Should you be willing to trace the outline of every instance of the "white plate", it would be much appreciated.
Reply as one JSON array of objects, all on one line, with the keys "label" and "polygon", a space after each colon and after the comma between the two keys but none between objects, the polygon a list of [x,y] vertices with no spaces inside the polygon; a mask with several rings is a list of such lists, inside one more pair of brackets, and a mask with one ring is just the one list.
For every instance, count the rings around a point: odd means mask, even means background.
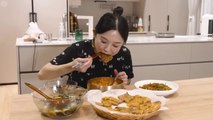
[{"label": "white plate", "polygon": [[[162,96],[167,96],[173,94],[179,89],[179,85],[175,83],[170,81],[160,80],[141,80],[139,81],[138,81],[134,84],[136,88],[137,88],[153,92],[155,95]],[[148,83],[162,83],[170,87],[171,89],[172,90],[161,91],[153,90],[149,90],[141,88],[139,87],[144,85],[146,84],[150,84]]]}]

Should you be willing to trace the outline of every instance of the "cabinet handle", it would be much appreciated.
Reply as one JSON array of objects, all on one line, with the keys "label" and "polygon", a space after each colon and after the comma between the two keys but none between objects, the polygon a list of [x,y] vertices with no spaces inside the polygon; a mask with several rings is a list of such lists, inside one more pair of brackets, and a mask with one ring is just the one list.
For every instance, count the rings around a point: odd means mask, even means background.
[{"label": "cabinet handle", "polygon": [[33,52],[33,56],[32,67],[32,71],[35,71],[36,61],[37,57],[36,53],[37,54],[36,50],[37,51],[36,47],[37,49],[37,47],[36,43],[32,43],[34,44]]},{"label": "cabinet handle", "polygon": [[167,15],[167,31],[169,31],[169,26],[170,28],[169,24],[170,20],[170,15]]},{"label": "cabinet handle", "polygon": [[148,31],[151,31],[151,15],[149,15],[148,18]]},{"label": "cabinet handle", "polygon": [[107,0],[96,0],[93,2],[97,3],[95,2],[102,2],[107,3]]}]

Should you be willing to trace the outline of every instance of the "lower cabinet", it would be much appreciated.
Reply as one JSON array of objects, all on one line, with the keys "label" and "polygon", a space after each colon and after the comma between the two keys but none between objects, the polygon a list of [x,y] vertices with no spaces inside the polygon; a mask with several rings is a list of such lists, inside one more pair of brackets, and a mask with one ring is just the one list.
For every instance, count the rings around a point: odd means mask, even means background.
[{"label": "lower cabinet", "polygon": [[206,63],[201,63],[191,64],[190,77],[190,78],[194,79],[192,78],[197,78],[212,77],[213,75],[213,62],[208,62]]},{"label": "lower cabinet", "polygon": [[20,74],[20,79],[21,79],[18,84],[19,84],[20,88],[19,86],[19,90],[20,94],[23,94],[32,92],[32,89],[31,89],[24,84],[27,82],[39,88],[40,88],[44,85],[46,81],[38,80],[37,77],[37,73],[22,73],[24,74]]},{"label": "lower cabinet", "polygon": [[[131,84],[133,84],[137,81],[147,79],[177,80],[182,80],[187,79],[209,77],[213,77],[213,53],[212,55],[213,47],[213,42],[202,42],[198,43],[184,42],[178,43],[172,43],[134,44],[127,44],[126,46],[130,49],[132,57],[133,67],[135,77],[132,80]],[[47,81],[42,81],[37,79],[37,73],[41,67],[47,63],[54,57],[61,53],[65,48],[70,45],[53,45],[45,46],[41,45],[35,46],[31,46],[18,46],[18,73],[19,81],[18,79],[19,87],[19,94],[29,93],[33,91],[25,85],[25,82],[29,82],[38,87],[42,87],[42,85]]]},{"label": "lower cabinet", "polygon": [[132,80],[131,84],[133,84],[138,81],[141,80],[149,79],[153,79],[170,80],[186,79],[190,79],[189,78],[190,65],[188,64],[181,64],[176,65],[165,65],[151,66],[147,66],[135,67],[133,68],[135,77]]},{"label": "lower cabinet", "polygon": [[25,85],[25,82],[31,83],[32,84],[39,88],[43,86],[46,81],[39,80],[37,76],[38,71],[46,64],[52,59],[61,53],[65,48],[69,46],[70,45],[48,45],[50,46],[40,45],[35,46],[31,45],[33,46],[18,46],[17,49],[18,55],[17,53],[18,72],[18,84],[19,94],[23,94],[32,92],[32,90]]},{"label": "lower cabinet", "polygon": [[213,47],[213,43],[211,42],[197,42],[199,43],[193,42],[185,42],[181,43],[176,43],[154,44],[129,44],[126,46],[130,49],[132,56],[132,60],[134,68],[133,67],[135,77],[131,80],[133,85],[136,81],[147,79],[152,79],[175,80],[179,80],[199,78],[209,77],[213,77],[213,53],[212,55]]},{"label": "lower cabinet", "polygon": [[167,65],[148,66],[140,66],[133,67],[134,73],[134,77],[132,80],[131,84],[133,84],[138,81],[140,80],[151,79],[171,80],[176,80],[193,79],[198,78],[213,77],[213,62],[206,62],[204,63],[195,63],[185,64]]},{"label": "lower cabinet", "polygon": [[48,81],[46,80],[39,80],[37,77],[37,73],[21,73],[20,75],[20,79],[21,79],[18,84],[19,84],[20,88],[19,86],[19,90],[20,94],[24,94],[33,92],[31,88],[27,87],[25,84],[26,82],[31,84],[37,87],[38,88],[40,88],[44,86],[49,80]]},{"label": "lower cabinet", "polygon": [[31,71],[38,71],[46,64],[52,59],[61,53],[67,46],[59,45],[55,46],[54,45],[50,46],[22,46],[18,47],[18,59],[20,67],[20,72]]},{"label": "lower cabinet", "polygon": [[131,52],[133,65],[147,65],[160,64],[177,63],[190,62],[191,50],[191,44],[189,43],[167,43],[165,44],[153,43],[151,44],[127,44],[126,47],[128,47]]}]

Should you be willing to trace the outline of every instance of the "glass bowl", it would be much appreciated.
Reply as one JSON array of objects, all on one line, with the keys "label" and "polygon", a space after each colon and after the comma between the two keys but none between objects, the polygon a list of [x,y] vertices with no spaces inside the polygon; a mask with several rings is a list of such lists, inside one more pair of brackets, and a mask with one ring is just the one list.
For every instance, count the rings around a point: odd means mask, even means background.
[{"label": "glass bowl", "polygon": [[45,87],[40,88],[40,90],[49,96],[53,98],[54,99],[47,99],[42,96],[36,92],[32,92],[33,100],[38,109],[41,113],[41,114],[50,118],[57,118],[55,119],[65,118],[70,116],[80,108],[84,100],[84,95],[86,94],[87,90],[84,88],[80,87],[76,85],[58,84],[58,81],[50,81],[52,82],[48,82],[43,86]]}]

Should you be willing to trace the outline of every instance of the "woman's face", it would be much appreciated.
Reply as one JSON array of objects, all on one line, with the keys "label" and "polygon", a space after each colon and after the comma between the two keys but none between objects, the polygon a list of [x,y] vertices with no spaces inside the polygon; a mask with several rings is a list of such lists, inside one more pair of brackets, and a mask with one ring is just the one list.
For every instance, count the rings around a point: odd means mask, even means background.
[{"label": "woman's face", "polygon": [[123,44],[123,40],[118,31],[114,30],[109,30],[111,31],[108,31],[102,34],[96,34],[94,44],[97,51],[95,52],[100,52],[110,55],[114,56],[115,55],[119,52],[120,49]]}]

